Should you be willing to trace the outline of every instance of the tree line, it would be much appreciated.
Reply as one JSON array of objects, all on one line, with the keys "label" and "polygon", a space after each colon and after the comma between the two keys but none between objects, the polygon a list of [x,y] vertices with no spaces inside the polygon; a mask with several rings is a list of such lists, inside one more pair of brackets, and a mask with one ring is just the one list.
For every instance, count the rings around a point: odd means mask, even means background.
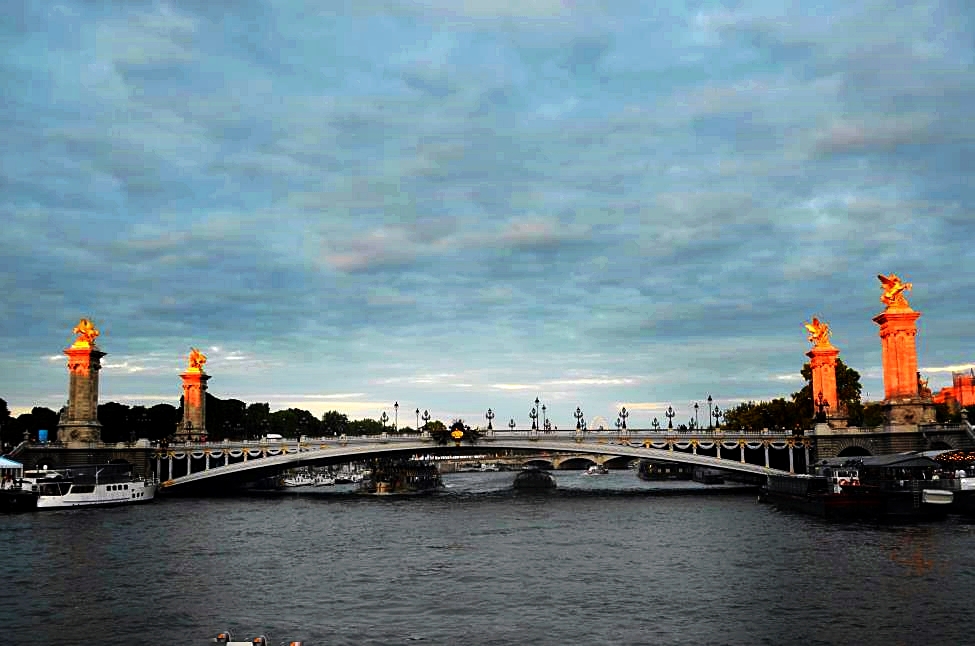
[{"label": "tree line", "polygon": [[[285,438],[296,439],[302,436],[315,437],[334,437],[342,435],[377,435],[394,431],[390,424],[374,419],[350,420],[346,414],[329,410],[320,418],[303,409],[291,408],[272,412],[268,403],[248,403],[235,399],[221,399],[206,392],[206,422],[207,440],[211,442],[257,440],[270,434],[278,434]],[[159,404],[149,407],[139,405],[131,406],[113,402],[98,405],[97,417],[101,425],[102,442],[111,444],[146,439],[152,442],[164,442],[172,440],[183,415],[182,398],[179,407],[168,404]],[[48,442],[56,441],[59,413],[46,407],[33,407],[30,413],[12,416],[5,400],[0,397],[0,452],[5,452],[23,440],[25,435],[33,441],[38,441],[40,430],[47,430]],[[421,430],[441,430],[447,427],[440,420],[432,420],[422,425]],[[400,426],[397,433],[413,433],[417,431],[409,426]]]}]

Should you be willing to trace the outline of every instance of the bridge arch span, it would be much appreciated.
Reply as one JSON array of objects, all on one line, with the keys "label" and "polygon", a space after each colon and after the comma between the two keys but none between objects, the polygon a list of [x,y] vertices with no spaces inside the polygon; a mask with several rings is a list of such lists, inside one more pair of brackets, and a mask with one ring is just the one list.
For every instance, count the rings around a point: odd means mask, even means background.
[{"label": "bridge arch span", "polygon": [[858,443],[850,441],[837,453],[837,457],[847,457],[868,456],[873,455],[867,448]]},{"label": "bridge arch span", "polygon": [[[214,466],[167,479],[162,483],[161,492],[206,492],[255,480],[301,465],[335,464],[392,455],[415,456],[460,456],[497,450],[532,453],[547,452],[554,454],[585,454],[593,456],[593,461],[647,459],[682,463],[756,475],[763,475],[775,473],[789,475],[791,472],[746,462],[744,444],[740,450],[741,460],[734,460],[671,449],[655,448],[647,439],[638,444],[629,442],[588,441],[554,436],[550,437],[500,437],[487,439],[476,445],[437,445],[428,439],[416,438],[401,438],[382,440],[367,438],[296,452],[251,459],[230,464]],[[157,473],[164,477],[167,472],[162,466],[163,453],[157,455]],[[171,450],[166,456],[170,462],[170,474],[175,455]]]}]

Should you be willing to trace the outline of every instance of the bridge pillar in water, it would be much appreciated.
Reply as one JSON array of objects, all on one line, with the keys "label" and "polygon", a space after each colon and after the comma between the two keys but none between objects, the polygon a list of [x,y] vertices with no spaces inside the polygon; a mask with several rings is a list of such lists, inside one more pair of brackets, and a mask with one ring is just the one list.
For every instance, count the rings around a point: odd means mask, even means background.
[{"label": "bridge pillar in water", "polygon": [[100,333],[88,319],[82,319],[73,331],[78,335],[72,345],[62,351],[68,356],[69,390],[67,406],[62,410],[58,425],[58,440],[66,445],[88,445],[101,441],[101,425],[97,417],[100,359],[107,354],[97,347],[94,340]]},{"label": "bridge pillar in water", "polygon": [[207,358],[193,348],[189,358],[189,366],[185,372],[180,375],[182,381],[183,399],[183,417],[176,434],[177,441],[202,441],[206,436],[206,417],[205,410],[207,382],[211,377],[202,370]]},{"label": "bridge pillar in water", "polygon": [[882,346],[882,362],[885,397],[883,401],[889,424],[895,426],[935,422],[935,413],[930,394],[920,392],[916,340],[917,330],[916,321],[922,314],[914,310],[906,303],[888,305],[886,311],[874,317],[873,321],[880,326],[879,334]]}]

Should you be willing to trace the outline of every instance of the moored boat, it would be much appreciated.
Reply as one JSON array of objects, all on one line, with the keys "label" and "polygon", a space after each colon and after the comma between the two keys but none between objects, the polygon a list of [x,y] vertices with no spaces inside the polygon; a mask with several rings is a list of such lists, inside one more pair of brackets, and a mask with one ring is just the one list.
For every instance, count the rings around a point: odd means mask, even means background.
[{"label": "moored boat", "polygon": [[770,475],[761,496],[780,507],[831,518],[866,519],[893,521],[913,521],[943,518],[949,510],[953,493],[940,487],[936,478],[940,466],[934,460],[915,453],[826,459],[815,465],[815,474],[794,476]]},{"label": "moored boat", "polygon": [[374,461],[372,467],[360,481],[357,485],[357,490],[361,493],[384,495],[391,494],[416,494],[436,492],[444,488],[437,465],[417,460],[407,460],[383,459]]},{"label": "moored boat", "polygon": [[589,466],[583,475],[590,476],[609,475],[609,469],[603,465],[595,464],[590,466]]},{"label": "moored boat", "polygon": [[129,463],[111,463],[109,464],[74,466],[62,469],[35,469],[24,472],[23,486],[38,495],[36,508],[45,509],[131,504],[148,502],[154,499],[157,482],[135,476]]},{"label": "moored boat", "polygon": [[37,508],[38,494],[23,486],[23,465],[19,463],[4,457],[0,457],[0,512],[16,512],[31,511]]},{"label": "moored boat", "polygon": [[316,484],[315,479],[310,475],[303,471],[293,473],[283,478],[282,485],[286,487],[295,487],[310,486]]},{"label": "moored boat", "polygon": [[37,508],[38,496],[36,492],[23,488],[20,483],[11,481],[10,486],[4,486],[0,491],[0,512],[19,512],[32,511]]}]

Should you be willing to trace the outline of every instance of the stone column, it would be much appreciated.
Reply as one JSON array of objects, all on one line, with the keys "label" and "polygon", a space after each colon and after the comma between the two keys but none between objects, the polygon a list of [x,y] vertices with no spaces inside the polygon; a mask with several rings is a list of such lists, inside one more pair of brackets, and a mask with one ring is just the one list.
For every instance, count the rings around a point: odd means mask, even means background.
[{"label": "stone column", "polygon": [[885,401],[904,398],[916,398],[918,394],[916,338],[917,331],[916,322],[921,314],[908,307],[906,308],[890,309],[872,319],[881,327],[879,333],[882,346],[882,360],[885,395]]},{"label": "stone column", "polygon": [[68,357],[69,386],[68,403],[59,420],[58,429],[58,440],[67,445],[97,443],[101,441],[101,425],[97,418],[100,359],[107,354],[101,351],[93,340],[99,333],[87,319],[82,319],[74,330],[78,337],[73,344],[63,351]]},{"label": "stone column", "polygon": [[177,436],[178,441],[198,441],[207,434],[205,424],[206,419],[205,410],[205,396],[207,389],[207,381],[211,378],[201,369],[190,369],[181,374],[183,394],[183,416]]},{"label": "stone column", "polygon": [[829,414],[834,415],[839,415],[836,375],[836,359],[840,350],[829,344],[824,346],[818,346],[811,349],[806,355],[810,360],[812,375],[813,418],[815,419],[818,412],[817,401],[821,392],[824,400],[829,404]]},{"label": "stone column", "polygon": [[848,421],[848,412],[844,403],[842,406],[838,398],[836,375],[836,366],[839,350],[830,343],[831,329],[826,322],[814,317],[810,323],[804,325],[809,334],[808,340],[814,345],[806,355],[810,360],[812,376],[812,393],[813,419],[818,421],[820,410],[820,394],[829,408],[822,411],[828,416],[828,422],[831,426],[845,428]]},{"label": "stone column", "polygon": [[911,283],[903,283],[895,274],[889,276],[879,276],[884,290],[881,300],[886,307],[884,312],[874,317],[873,321],[880,326],[879,334],[882,346],[882,361],[885,394],[884,405],[889,425],[896,426],[935,422],[935,413],[930,393],[920,393],[916,340],[917,329],[916,321],[922,315],[911,308],[904,294],[911,289]]}]

